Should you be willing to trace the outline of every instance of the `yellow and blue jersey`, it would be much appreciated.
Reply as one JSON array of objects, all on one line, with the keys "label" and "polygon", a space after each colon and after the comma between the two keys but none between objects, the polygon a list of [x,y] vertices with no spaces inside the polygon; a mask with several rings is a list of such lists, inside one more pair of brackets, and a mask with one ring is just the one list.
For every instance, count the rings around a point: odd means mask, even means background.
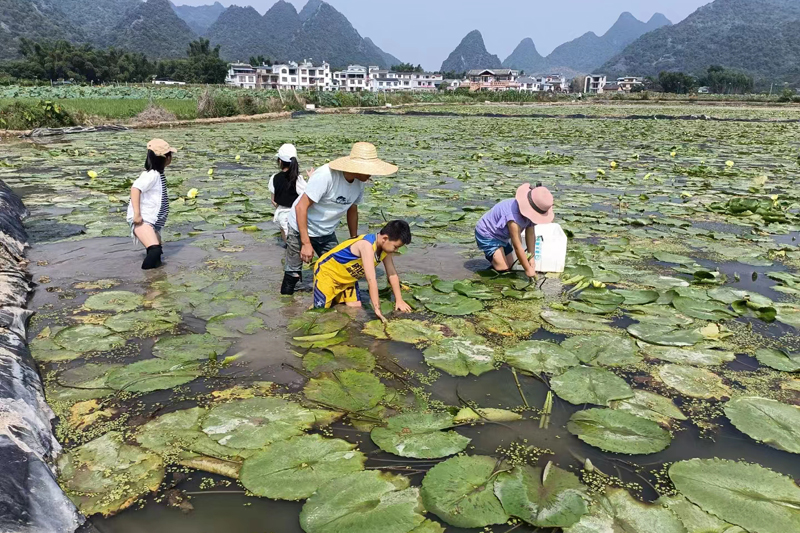
[{"label": "yellow and blue jersey", "polygon": [[386,252],[377,253],[377,234],[369,234],[345,241],[321,257],[316,264],[314,274],[314,306],[318,308],[329,307],[335,303],[339,303],[360,301],[360,295],[358,289],[357,282],[365,277],[363,258],[356,256],[351,250],[351,246],[364,239],[372,245],[374,265],[378,266],[386,257]]}]

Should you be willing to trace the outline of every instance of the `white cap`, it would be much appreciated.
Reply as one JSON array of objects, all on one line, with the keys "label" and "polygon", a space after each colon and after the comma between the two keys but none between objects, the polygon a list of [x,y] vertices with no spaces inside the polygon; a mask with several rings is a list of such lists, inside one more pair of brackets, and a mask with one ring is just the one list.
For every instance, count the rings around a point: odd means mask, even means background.
[{"label": "white cap", "polygon": [[286,163],[290,163],[292,158],[297,158],[297,152],[295,146],[291,144],[283,144],[280,148],[277,154],[277,158]]}]

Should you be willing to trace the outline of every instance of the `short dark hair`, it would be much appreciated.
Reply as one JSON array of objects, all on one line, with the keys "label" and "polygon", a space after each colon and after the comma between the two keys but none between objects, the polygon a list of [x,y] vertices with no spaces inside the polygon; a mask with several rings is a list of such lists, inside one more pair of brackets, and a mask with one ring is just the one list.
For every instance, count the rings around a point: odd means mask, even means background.
[{"label": "short dark hair", "polygon": [[395,220],[390,222],[380,231],[380,235],[388,236],[391,241],[401,241],[405,245],[410,244],[412,239],[410,227],[408,223],[402,220]]},{"label": "short dark hair", "polygon": [[155,170],[162,174],[164,173],[166,165],[166,157],[158,156],[151,150],[148,150],[147,156],[145,164],[145,170],[150,171]]}]

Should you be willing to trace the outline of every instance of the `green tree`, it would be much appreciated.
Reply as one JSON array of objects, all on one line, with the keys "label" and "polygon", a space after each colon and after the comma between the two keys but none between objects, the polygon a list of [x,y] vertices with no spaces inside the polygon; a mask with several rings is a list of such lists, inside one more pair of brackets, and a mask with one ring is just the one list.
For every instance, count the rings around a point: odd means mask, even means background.
[{"label": "green tree", "polygon": [[711,65],[699,81],[701,85],[709,87],[710,92],[717,94],[743,94],[753,91],[754,81],[752,77],[742,72],[725,68],[718,65]]},{"label": "green tree", "polygon": [[251,56],[249,60],[249,64],[254,67],[264,65],[271,66],[272,64],[271,59],[262,55],[256,56]]},{"label": "green tree", "polygon": [[685,94],[693,92],[697,86],[697,81],[693,77],[680,72],[661,72],[659,76],[659,83],[661,86],[663,91],[668,93]]},{"label": "green tree", "polygon": [[425,72],[421,65],[415,65],[408,63],[399,63],[401,64],[391,66],[391,70],[397,72]]}]

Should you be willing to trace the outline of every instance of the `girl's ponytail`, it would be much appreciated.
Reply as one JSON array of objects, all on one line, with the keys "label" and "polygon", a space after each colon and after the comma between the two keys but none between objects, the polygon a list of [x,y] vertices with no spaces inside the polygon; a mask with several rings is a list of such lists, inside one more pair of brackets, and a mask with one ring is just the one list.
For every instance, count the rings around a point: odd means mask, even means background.
[{"label": "girl's ponytail", "polygon": [[292,191],[296,186],[297,180],[300,174],[299,164],[297,158],[292,157],[288,167],[288,177],[289,187]]}]

